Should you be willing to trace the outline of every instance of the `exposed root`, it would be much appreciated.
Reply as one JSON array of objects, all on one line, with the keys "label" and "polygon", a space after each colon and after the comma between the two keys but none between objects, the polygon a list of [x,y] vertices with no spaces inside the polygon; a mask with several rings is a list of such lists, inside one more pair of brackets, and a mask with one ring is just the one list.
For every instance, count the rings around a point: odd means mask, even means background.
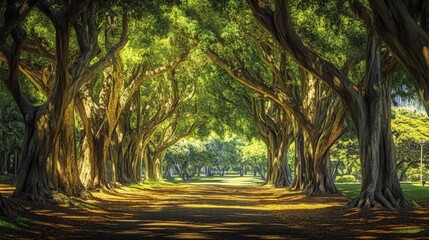
[{"label": "exposed root", "polygon": [[351,208],[377,208],[394,210],[397,209],[411,209],[418,206],[417,204],[412,202],[408,200],[403,196],[395,197],[389,189],[385,189],[383,192],[380,190],[374,190],[368,189],[363,191],[362,191],[360,195],[349,202],[347,206]]},{"label": "exposed root", "polygon": [[23,210],[23,208],[9,199],[0,194],[0,216],[13,217],[15,217],[19,212]]}]

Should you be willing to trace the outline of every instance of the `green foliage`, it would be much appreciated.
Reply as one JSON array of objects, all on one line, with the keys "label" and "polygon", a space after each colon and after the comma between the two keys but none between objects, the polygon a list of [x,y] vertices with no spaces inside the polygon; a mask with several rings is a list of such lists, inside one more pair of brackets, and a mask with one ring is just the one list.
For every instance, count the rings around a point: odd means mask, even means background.
[{"label": "green foliage", "polygon": [[241,147],[242,155],[242,161],[247,164],[253,167],[253,168],[258,167],[262,165],[266,165],[267,163],[267,154],[266,145],[260,140],[258,140],[254,138],[253,140],[246,145],[245,145]]},{"label": "green foliage", "polygon": [[337,176],[336,178],[336,182],[339,183],[349,183],[356,182],[356,180],[354,176],[352,175],[346,175],[342,176]]},{"label": "green foliage", "polygon": [[6,151],[8,156],[13,153],[20,150],[22,143],[22,139],[24,132],[25,127],[23,121],[22,116],[19,110],[16,105],[8,94],[4,90],[3,82],[0,82],[0,137],[1,141],[0,148],[0,152]]},{"label": "green foliage", "polygon": [[400,180],[416,181],[420,181],[420,149],[421,151],[420,139],[423,139],[427,142],[423,145],[424,171],[423,178],[429,178],[429,164],[428,160],[429,154],[429,118],[424,114],[409,110],[397,108],[399,109],[393,109],[392,114],[392,133],[396,148],[395,156],[396,155]]}]

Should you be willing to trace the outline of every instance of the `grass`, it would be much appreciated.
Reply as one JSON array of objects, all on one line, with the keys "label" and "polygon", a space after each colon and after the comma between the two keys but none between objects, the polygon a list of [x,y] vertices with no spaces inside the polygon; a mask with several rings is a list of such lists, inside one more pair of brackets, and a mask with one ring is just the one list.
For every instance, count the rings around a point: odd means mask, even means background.
[{"label": "grass", "polygon": [[0,218],[0,228],[15,230],[21,228],[27,228],[32,226],[33,225],[34,225],[32,221],[28,219],[21,217],[20,218],[19,216],[14,219],[3,217]]},{"label": "grass", "polygon": [[426,229],[425,228],[421,228],[417,227],[418,228],[407,228],[398,230],[393,233],[400,234],[413,234],[420,233],[426,231]]},{"label": "grass", "polygon": [[[195,177],[188,183],[190,184],[203,185],[221,185],[242,186],[248,186],[261,185],[265,182],[258,177],[254,177],[253,175],[238,176],[240,175],[238,175],[229,174],[222,177],[223,176],[215,176],[207,177],[205,176]],[[179,178],[178,178],[174,180],[179,183],[183,183],[183,181]]]},{"label": "grass", "polygon": [[[419,183],[402,183],[401,186],[402,190],[403,190],[405,195],[409,200],[413,200],[418,203],[429,203],[429,186],[423,186]],[[360,193],[361,185],[362,184],[351,183],[348,183],[344,184],[336,184],[337,188],[345,195],[349,197],[356,197]]]},{"label": "grass", "polygon": [[173,186],[174,184],[174,183],[163,181],[165,182],[147,181],[146,181],[142,184],[133,184],[125,187],[138,190],[146,190],[151,189],[154,187],[164,187]]},{"label": "grass", "polygon": [[4,217],[0,218],[0,228],[11,229],[17,229],[17,226],[12,222],[11,221],[9,218],[2,218]]}]

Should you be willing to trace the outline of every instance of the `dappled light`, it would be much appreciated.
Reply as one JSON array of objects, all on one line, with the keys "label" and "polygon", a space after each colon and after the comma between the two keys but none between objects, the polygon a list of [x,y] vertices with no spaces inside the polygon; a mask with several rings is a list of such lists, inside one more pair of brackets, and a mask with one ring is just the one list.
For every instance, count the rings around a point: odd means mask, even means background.
[{"label": "dappled light", "polygon": [[[232,238],[239,235],[241,239],[266,239],[309,238],[316,236],[326,239],[334,237],[353,238],[365,237],[370,238],[425,236],[429,225],[429,210],[424,208],[406,212],[402,211],[398,212],[349,209],[342,207],[350,199],[342,196],[310,197],[302,193],[282,189],[259,186],[238,186],[181,184],[177,185],[165,184],[158,184],[139,189],[139,185],[119,188],[110,193],[93,192],[95,199],[80,202],[81,205],[67,206],[25,205],[31,214],[24,215],[30,228],[21,232],[6,231],[4,237],[23,236],[41,236],[46,235],[63,239],[72,239],[76,237],[120,239],[142,236],[150,238],[190,238],[205,239]],[[10,227],[15,230],[18,225]]]},{"label": "dappled light", "polygon": [[355,239],[429,239],[429,4],[425,1],[390,0],[304,1],[278,0],[107,1],[101,0],[7,0],[0,3],[0,239]]}]

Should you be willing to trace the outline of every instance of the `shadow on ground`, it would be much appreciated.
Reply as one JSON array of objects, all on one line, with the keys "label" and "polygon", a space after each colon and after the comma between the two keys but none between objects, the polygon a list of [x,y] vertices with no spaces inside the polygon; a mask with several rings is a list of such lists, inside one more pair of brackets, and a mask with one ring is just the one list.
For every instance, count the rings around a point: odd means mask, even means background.
[{"label": "shadow on ground", "polygon": [[157,186],[143,190],[134,188],[121,188],[110,194],[94,193],[97,199],[88,201],[77,201],[74,205],[79,207],[24,204],[30,212],[10,225],[2,227],[0,237],[7,238],[65,239],[145,239],[149,238],[160,239],[164,238],[175,239],[334,239],[361,238],[400,238],[421,239],[428,238],[429,216],[427,208],[410,211],[374,211],[346,209],[342,206],[349,200],[344,196],[322,197],[309,197],[300,193],[290,192],[285,189],[272,189],[267,187],[190,185],[175,185],[173,186]]}]

